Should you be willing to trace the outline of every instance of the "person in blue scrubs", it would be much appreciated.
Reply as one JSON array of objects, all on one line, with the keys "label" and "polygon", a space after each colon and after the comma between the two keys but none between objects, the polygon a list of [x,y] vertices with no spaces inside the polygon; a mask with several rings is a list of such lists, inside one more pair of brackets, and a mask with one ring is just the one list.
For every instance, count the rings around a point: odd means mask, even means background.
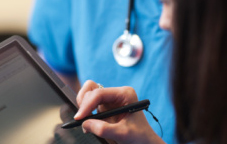
[{"label": "person in blue scrubs", "polygon": [[[37,0],[35,3],[28,31],[31,42],[37,46],[38,50],[44,57],[46,61],[64,80],[69,82],[72,87],[76,87],[74,82],[77,78],[81,86],[88,79],[104,85],[105,87],[130,86],[134,88],[140,100],[149,99],[151,103],[149,110],[158,118],[163,130],[163,140],[169,144],[175,143],[175,138],[174,134],[175,128],[175,117],[173,107],[171,101],[171,88],[169,84],[169,75],[172,47],[171,34],[159,27],[159,20],[161,15],[162,5],[159,0],[135,0],[133,9],[131,15],[131,32],[136,34],[142,39],[144,50],[141,60],[135,65],[130,67],[122,67],[115,61],[112,50],[113,43],[122,34],[125,29],[125,20],[127,16],[129,1],[124,0]],[[150,123],[151,126],[158,135],[161,136],[161,130],[159,126],[148,113],[145,113],[146,117]]]}]

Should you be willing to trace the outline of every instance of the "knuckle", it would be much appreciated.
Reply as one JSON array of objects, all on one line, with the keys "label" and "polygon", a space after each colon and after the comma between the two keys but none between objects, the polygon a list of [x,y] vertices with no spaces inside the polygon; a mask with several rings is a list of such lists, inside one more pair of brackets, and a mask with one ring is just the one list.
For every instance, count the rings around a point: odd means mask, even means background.
[{"label": "knuckle", "polygon": [[135,94],[136,93],[134,89],[134,88],[127,86],[124,87],[124,92],[128,94]]},{"label": "knuckle", "polygon": [[87,91],[88,92],[85,92],[83,100],[84,99],[88,99],[86,98],[90,97],[91,93],[91,91]]},{"label": "knuckle", "polygon": [[94,89],[93,92],[93,96],[97,97],[97,96],[101,95],[102,91],[102,89]]},{"label": "knuckle", "polygon": [[83,102],[88,100],[91,92],[89,91],[86,92],[82,95],[84,96],[78,97],[77,98],[77,102],[79,106],[83,103]]},{"label": "knuckle", "polygon": [[106,125],[99,125],[97,129],[97,135],[101,137],[103,137],[105,134],[106,129]]},{"label": "knuckle", "polygon": [[99,89],[93,89],[95,90],[86,92],[83,99],[88,100],[92,103],[93,102],[98,102],[100,97],[99,97],[101,93]]},{"label": "knuckle", "polygon": [[123,92],[122,96],[123,95],[124,95],[129,98],[133,101],[137,101],[138,100],[136,92],[134,88],[129,86],[124,86],[123,89],[122,93]]},{"label": "knuckle", "polygon": [[86,85],[90,85],[96,82],[92,81],[93,80],[85,80],[87,81],[83,84]]},{"label": "knuckle", "polygon": [[91,97],[92,101],[97,102],[99,102],[100,96],[100,92],[101,94],[100,90],[96,89],[92,92]]}]

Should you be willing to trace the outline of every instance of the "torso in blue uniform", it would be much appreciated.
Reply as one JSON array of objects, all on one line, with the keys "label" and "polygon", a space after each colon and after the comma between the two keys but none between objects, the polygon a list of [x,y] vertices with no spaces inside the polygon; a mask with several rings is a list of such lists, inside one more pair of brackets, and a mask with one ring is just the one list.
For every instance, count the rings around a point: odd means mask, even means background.
[{"label": "torso in blue uniform", "polygon": [[[114,42],[123,32],[125,28],[125,20],[127,16],[128,6],[128,1],[124,0],[37,0],[31,21],[29,31],[30,38],[43,52],[48,63],[57,70],[66,73],[76,73],[81,83],[89,79],[102,84],[106,87],[126,86],[132,86],[136,91],[140,100],[145,99],[149,99],[151,103],[149,110],[158,118],[162,126],[164,134],[163,138],[168,144],[175,143],[174,129],[175,127],[175,118],[170,96],[169,74],[171,55],[171,38],[169,33],[160,29],[158,25],[162,7],[159,0],[135,0],[134,6],[134,10],[131,17],[132,20],[131,27],[136,34],[140,36],[144,46],[144,52],[141,60],[135,66],[129,67],[122,67],[118,65],[113,56],[112,50],[112,46]],[[146,111],[146,116],[152,127],[158,135],[161,135],[160,127]]]}]

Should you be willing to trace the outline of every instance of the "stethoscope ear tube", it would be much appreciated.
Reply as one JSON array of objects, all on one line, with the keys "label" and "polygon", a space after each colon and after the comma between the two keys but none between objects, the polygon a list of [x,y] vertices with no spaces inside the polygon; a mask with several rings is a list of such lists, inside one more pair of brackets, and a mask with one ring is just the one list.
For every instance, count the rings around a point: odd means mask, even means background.
[{"label": "stethoscope ear tube", "polygon": [[127,15],[126,24],[126,29],[122,35],[115,41],[112,48],[114,57],[117,63],[121,66],[126,67],[130,67],[136,64],[141,59],[143,51],[143,45],[141,40],[138,35],[130,33],[130,22],[131,12],[133,8],[134,2],[134,0],[129,0],[128,17]]}]

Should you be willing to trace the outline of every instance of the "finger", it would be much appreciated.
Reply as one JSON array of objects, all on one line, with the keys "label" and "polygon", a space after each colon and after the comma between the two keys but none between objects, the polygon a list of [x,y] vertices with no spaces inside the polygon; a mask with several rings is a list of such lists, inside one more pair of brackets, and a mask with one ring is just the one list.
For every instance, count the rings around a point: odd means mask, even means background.
[{"label": "finger", "polygon": [[[108,139],[116,139],[116,136],[117,138],[119,134],[120,136],[119,130],[117,126],[117,124],[111,124],[104,121],[92,119],[85,121],[82,125],[83,132],[86,133],[92,133],[100,137]],[[122,132],[124,131],[120,130],[122,134]]]},{"label": "finger", "polygon": [[77,101],[79,107],[81,103],[86,92],[91,91],[98,88],[98,86],[94,81],[88,80],[87,80],[82,87],[78,93],[78,94],[76,99]]},{"label": "finger", "polygon": [[74,119],[78,120],[83,118],[89,114],[96,108],[101,104],[108,104],[117,107],[121,106],[126,105],[133,102],[138,101],[136,94],[133,88],[129,87],[116,87],[114,88],[108,88],[100,89],[96,89],[86,94],[85,95],[81,103],[80,109],[79,110],[75,116]]}]

